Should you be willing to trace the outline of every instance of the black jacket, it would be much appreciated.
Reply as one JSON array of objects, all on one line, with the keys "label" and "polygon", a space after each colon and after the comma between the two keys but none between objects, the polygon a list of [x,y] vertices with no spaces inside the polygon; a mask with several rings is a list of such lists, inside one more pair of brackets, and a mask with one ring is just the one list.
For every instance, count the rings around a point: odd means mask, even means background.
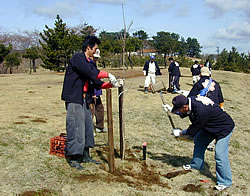
[{"label": "black jacket", "polygon": [[[70,103],[74,103],[83,104],[83,88],[87,79],[89,82],[89,87],[90,89],[90,85],[95,83],[96,79],[100,71],[89,61],[87,60],[85,55],[81,52],[74,55],[71,59],[66,69],[63,86],[61,98],[66,102]],[[99,80],[99,84],[96,85],[99,86],[102,84]]]},{"label": "black jacket", "polygon": [[179,68],[179,64],[176,64],[174,60],[173,62],[171,62],[169,66],[168,71],[169,72],[171,76],[180,76],[181,75],[180,72]]},{"label": "black jacket", "polygon": [[[146,72],[146,77],[148,74],[148,72],[150,60],[149,60],[145,62],[143,70],[147,71]],[[157,62],[155,61],[154,61],[156,69],[156,70],[155,74],[158,75],[162,75],[162,72],[161,74],[160,69]]]},{"label": "black jacket", "polygon": [[220,139],[225,137],[230,134],[233,129],[235,126],[234,122],[230,116],[218,106],[206,105],[199,101],[197,101],[195,97],[191,97],[191,112],[189,115],[190,117],[190,121],[193,123],[188,127],[187,132],[187,134],[193,137],[201,130],[202,130],[206,131],[215,136],[216,139]]},{"label": "black jacket", "polygon": [[190,68],[191,73],[192,71],[192,76],[197,76],[198,75],[199,77],[200,73],[200,70],[201,68],[199,64],[195,64],[191,66],[193,67]]},{"label": "black jacket", "polygon": [[[213,85],[214,86],[214,90],[212,91],[208,91],[206,96],[210,98],[216,104],[223,103],[224,101],[224,100],[220,85],[214,80],[212,80],[212,84],[209,86]],[[199,81],[195,83],[190,92],[188,96],[189,97],[196,96],[198,95],[200,90],[204,89],[204,86],[201,84],[206,81],[204,80],[208,80],[211,78],[207,76],[202,76]]]}]

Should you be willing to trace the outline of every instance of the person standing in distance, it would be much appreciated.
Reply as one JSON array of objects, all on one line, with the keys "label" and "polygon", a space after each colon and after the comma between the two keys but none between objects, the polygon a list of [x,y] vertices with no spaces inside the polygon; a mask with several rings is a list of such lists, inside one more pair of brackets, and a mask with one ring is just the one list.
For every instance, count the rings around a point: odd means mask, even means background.
[{"label": "person standing in distance", "polygon": [[148,92],[148,88],[152,80],[152,84],[155,84],[156,80],[156,75],[161,75],[160,69],[157,62],[155,60],[155,56],[150,56],[150,60],[149,60],[145,62],[143,70],[144,76],[146,76],[145,80],[144,91],[146,93]]},{"label": "person standing in distance", "polygon": [[200,76],[200,72],[201,68],[200,65],[199,65],[197,60],[193,63],[195,64],[191,66],[190,70],[192,74],[193,84],[195,84],[198,80],[199,82]]},{"label": "person standing in distance", "polygon": [[168,70],[170,77],[171,84],[173,92],[173,93],[177,93],[175,92],[181,89],[180,88],[179,82],[181,74],[179,68],[179,64],[177,62],[176,63],[172,57],[169,58],[170,64]]}]

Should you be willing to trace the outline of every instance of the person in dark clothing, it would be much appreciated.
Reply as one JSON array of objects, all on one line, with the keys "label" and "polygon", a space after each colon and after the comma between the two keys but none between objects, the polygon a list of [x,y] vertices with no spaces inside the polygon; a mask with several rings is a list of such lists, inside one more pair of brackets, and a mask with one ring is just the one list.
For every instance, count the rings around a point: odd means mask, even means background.
[{"label": "person in dark clothing", "polygon": [[[95,127],[97,133],[105,132],[107,131],[105,127],[104,129],[104,107],[102,103],[101,97],[102,93],[102,89],[94,89],[94,94],[92,98],[93,98],[91,103],[90,106],[92,114],[92,117],[93,119],[95,115],[96,122]],[[101,50],[97,49],[95,55],[94,53],[93,58],[91,58],[93,61],[94,66],[97,67],[96,62],[97,64],[97,62],[101,56],[100,55],[100,51]],[[94,132],[94,136],[96,135]]]},{"label": "person in dark clothing", "polygon": [[190,68],[191,74],[192,72],[193,84],[195,84],[198,80],[199,82],[200,76],[200,70],[201,68],[199,64],[198,65],[198,61],[195,61],[195,64],[191,66],[193,67]]},{"label": "person in dark clothing", "polygon": [[150,60],[149,60],[145,62],[143,70],[144,76],[146,76],[145,80],[144,91],[146,93],[148,92],[148,88],[151,82],[153,83],[151,84],[155,84],[156,80],[156,75],[161,75],[160,69],[157,62],[155,60],[155,56],[150,56]]},{"label": "person in dark clothing", "polygon": [[171,86],[173,90],[174,94],[177,90],[180,90],[180,87],[179,82],[181,74],[180,75],[179,64],[177,62],[176,63],[172,57],[169,58],[170,64],[168,70],[170,76]]},{"label": "person in dark clothing", "polygon": [[[206,67],[202,67],[201,70],[201,74],[200,72],[201,77],[199,81],[196,83],[195,83],[188,96],[189,97],[196,96],[202,94],[204,91],[205,93],[205,94],[201,96],[205,96],[211,99],[214,103],[218,105],[223,109],[224,104],[224,100],[220,85],[216,81],[209,77],[211,75],[209,69]],[[215,146],[215,140],[213,140],[208,146],[208,150],[213,151]]]},{"label": "person in dark clothing", "polygon": [[190,97],[188,98],[182,95],[177,95],[179,96],[174,97],[172,101],[173,107],[172,112],[191,113],[190,117],[191,124],[188,128],[184,130],[176,129],[173,130],[173,135],[177,137],[184,136],[188,135],[194,138],[194,145],[193,158],[190,165],[184,165],[183,168],[187,170],[192,169],[202,170],[204,162],[204,155],[207,147],[210,142],[214,139],[216,139],[215,159],[216,163],[216,170],[217,184],[214,188],[218,190],[222,190],[232,185],[232,177],[230,165],[228,155],[228,147],[229,141],[235,127],[234,122],[231,117],[210,99],[207,97],[198,96],[200,97]]},{"label": "person in dark clothing", "polygon": [[212,65],[209,61],[208,59],[207,59],[204,65],[205,68],[206,66],[209,70],[210,75],[211,77],[212,69]]},{"label": "person in dark clothing", "polygon": [[[121,85],[116,78],[112,74],[98,70],[90,61],[90,57],[92,57],[101,41],[97,37],[93,36],[87,36],[83,43],[82,52],[76,54],[71,58],[67,67],[66,68],[61,97],[65,102],[67,112],[66,119],[67,143],[66,155],[66,159],[70,166],[79,169],[84,169],[80,164],[83,162],[92,162],[98,164],[100,163],[91,158],[89,154],[89,148],[94,147],[93,124],[91,113],[89,107],[93,94],[93,89],[96,88],[98,89],[103,88],[119,87]],[[103,78],[109,78],[109,82],[102,82],[100,79]]]},{"label": "person in dark clothing", "polygon": [[[210,85],[207,90],[206,94],[204,96],[208,97],[216,104],[220,105],[221,108],[223,108],[224,102],[224,100],[220,85],[219,84],[219,83],[212,79],[210,80],[212,80]],[[210,77],[209,78],[210,74],[209,69],[206,67],[202,67],[201,70],[201,74],[200,72],[201,77],[199,81],[196,83],[194,85],[190,91],[188,97],[197,96],[199,93],[200,95],[201,90],[205,89],[209,83]]]}]

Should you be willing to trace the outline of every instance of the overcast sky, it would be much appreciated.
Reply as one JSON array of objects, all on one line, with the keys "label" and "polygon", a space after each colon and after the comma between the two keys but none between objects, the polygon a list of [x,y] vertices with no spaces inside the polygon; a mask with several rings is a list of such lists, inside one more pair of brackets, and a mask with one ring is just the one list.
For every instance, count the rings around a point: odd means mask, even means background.
[{"label": "overcast sky", "polygon": [[231,51],[232,45],[236,47],[238,51],[247,53],[250,49],[250,0],[9,0],[1,2],[0,17],[0,32],[15,32],[29,30],[36,30],[43,31],[45,24],[53,28],[57,13],[69,27],[76,26],[80,24],[87,23],[100,31],[104,30],[110,32],[119,31],[123,28],[122,7],[122,2],[124,6],[126,24],[129,25],[132,21],[133,23],[129,31],[131,35],[134,31],[143,30],[147,32],[150,37],[161,31],[172,32],[182,35],[186,40],[188,37],[197,38],[202,48],[202,53],[216,53],[216,47],[220,47],[220,51],[224,48]]}]

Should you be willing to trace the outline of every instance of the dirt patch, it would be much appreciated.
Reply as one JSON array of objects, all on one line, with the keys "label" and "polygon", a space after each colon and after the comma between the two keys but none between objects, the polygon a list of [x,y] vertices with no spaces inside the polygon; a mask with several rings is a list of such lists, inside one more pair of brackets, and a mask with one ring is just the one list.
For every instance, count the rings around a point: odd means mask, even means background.
[{"label": "dirt patch", "polygon": [[201,185],[187,184],[188,185],[184,186],[183,190],[187,192],[201,192],[202,190]]},{"label": "dirt patch", "polygon": [[17,116],[20,118],[26,118],[24,119],[29,118],[31,117],[28,116],[22,115],[24,116]]},{"label": "dirt patch", "polygon": [[39,118],[31,120],[31,122],[43,123],[47,123],[46,119]]},{"label": "dirt patch", "polygon": [[192,171],[190,170],[179,170],[181,171],[170,172],[163,176],[169,179],[173,178],[180,175],[186,174]]},{"label": "dirt patch", "polygon": [[25,124],[27,123],[22,121],[20,122],[14,122],[14,124]]},{"label": "dirt patch", "polygon": [[[101,169],[105,170],[106,174],[107,175],[87,174],[83,174],[75,177],[73,178],[81,182],[96,182],[97,179],[103,182],[105,182],[109,184],[112,183],[124,183],[131,187],[135,188],[138,190],[147,190],[153,185],[157,185],[162,187],[165,188],[171,189],[167,183],[162,182],[160,177],[163,176],[159,172],[155,171],[155,166],[151,165],[149,165],[144,161],[143,161],[136,157],[135,153],[140,151],[136,150],[134,153],[134,151],[128,148],[125,152],[126,161],[130,162],[129,163],[125,165],[122,169],[118,167],[119,168],[116,168],[114,173],[108,173],[107,168],[103,167],[105,166],[100,166],[100,170]],[[100,159],[103,159],[103,157],[108,156],[108,147],[102,147],[102,158]],[[136,162],[137,166],[137,169],[133,169],[133,165],[132,167],[130,163],[131,162]]]},{"label": "dirt patch", "polygon": [[56,192],[51,190],[45,189],[41,189],[43,190],[33,191],[27,191],[17,195],[18,196],[41,196],[52,195],[56,194]]},{"label": "dirt patch", "polygon": [[142,70],[143,68],[140,69],[128,69],[130,70],[124,69],[126,70],[120,69],[103,69],[103,71],[109,72],[113,74],[118,78],[121,77],[119,78],[123,78],[125,77],[126,79],[130,78],[134,78],[138,77],[143,76],[143,74]]}]

